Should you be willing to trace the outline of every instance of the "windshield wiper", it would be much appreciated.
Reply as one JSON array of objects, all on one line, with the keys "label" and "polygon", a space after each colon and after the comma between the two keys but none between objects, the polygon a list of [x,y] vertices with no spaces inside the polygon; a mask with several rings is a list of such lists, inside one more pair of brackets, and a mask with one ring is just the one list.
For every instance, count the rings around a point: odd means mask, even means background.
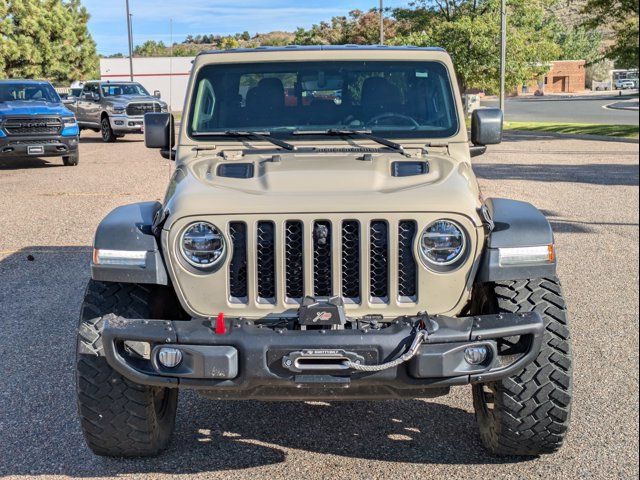
[{"label": "windshield wiper", "polygon": [[244,137],[248,138],[252,137],[269,142],[284,149],[291,151],[296,151],[298,148],[294,145],[279,139],[272,137],[270,132],[239,131],[238,131],[230,130],[229,131],[215,132],[193,132],[191,136],[198,137],[223,136],[232,137]]},{"label": "windshield wiper", "polygon": [[403,154],[406,154],[404,146],[385,138],[374,135],[370,130],[344,129],[330,129],[326,130],[315,131],[309,130],[299,130],[292,133],[295,135],[318,135],[341,136],[361,136],[384,146],[386,146]]}]

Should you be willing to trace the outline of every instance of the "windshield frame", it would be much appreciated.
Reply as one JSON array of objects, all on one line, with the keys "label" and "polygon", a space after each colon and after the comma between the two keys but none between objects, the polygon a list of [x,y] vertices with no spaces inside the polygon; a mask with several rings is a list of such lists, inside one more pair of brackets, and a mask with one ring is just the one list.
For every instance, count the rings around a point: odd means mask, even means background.
[{"label": "windshield frame", "polygon": [[298,125],[294,127],[279,127],[275,128],[261,127],[255,129],[267,132],[272,136],[290,141],[301,141],[304,136],[310,139],[326,137],[328,135],[317,134],[298,135],[298,132],[306,130],[341,129],[348,130],[362,128],[369,130],[371,134],[387,139],[411,141],[436,140],[440,142],[445,142],[454,139],[460,135],[463,123],[461,120],[457,96],[458,92],[457,87],[454,83],[455,77],[449,65],[440,59],[426,58],[415,59],[405,58],[391,59],[387,58],[373,59],[356,59],[352,58],[324,60],[312,58],[307,60],[284,59],[279,61],[267,60],[236,62],[204,63],[193,74],[193,79],[191,87],[187,114],[183,117],[185,124],[184,131],[188,139],[196,143],[220,141],[221,137],[219,133],[225,130],[245,130],[245,127],[232,129],[222,127],[218,130],[213,130],[209,136],[206,132],[198,132],[193,129],[194,116],[196,112],[198,99],[198,91],[205,74],[208,70],[229,67],[248,66],[254,64],[323,64],[330,68],[332,64],[337,65],[344,63],[379,63],[408,65],[413,64],[439,64],[443,71],[443,77],[446,81],[446,94],[450,103],[452,126],[444,135],[434,135],[435,131],[403,129],[399,126],[393,129],[368,126],[360,127],[351,127],[347,125]]},{"label": "windshield frame", "polygon": [[25,100],[27,99],[3,100],[0,96],[0,103],[4,103],[12,101],[19,102],[38,102],[43,101],[47,103],[58,104],[62,103],[61,97],[50,83],[44,82],[35,82],[13,81],[9,81],[0,83],[0,87],[7,86],[10,88],[13,87],[25,88],[32,87],[41,87],[52,99],[33,100],[33,99]]}]

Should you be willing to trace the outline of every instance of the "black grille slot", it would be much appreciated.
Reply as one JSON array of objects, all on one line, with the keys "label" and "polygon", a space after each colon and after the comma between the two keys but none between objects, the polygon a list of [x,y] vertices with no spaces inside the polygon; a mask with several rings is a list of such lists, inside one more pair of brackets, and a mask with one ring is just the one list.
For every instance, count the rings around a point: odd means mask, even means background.
[{"label": "black grille slot", "polygon": [[331,223],[327,221],[319,221],[314,223],[313,234],[314,285],[314,295],[321,297],[332,296],[332,240]]},{"label": "black grille slot", "polygon": [[370,229],[370,293],[372,298],[376,299],[380,299],[387,302],[389,295],[389,287],[388,256],[389,251],[388,226],[386,222],[382,221],[372,221]]},{"label": "black grille slot", "polygon": [[4,128],[9,135],[55,135],[60,133],[62,126],[61,119],[54,117],[27,117],[23,118],[10,118],[4,123]]},{"label": "black grille slot", "polygon": [[345,221],[342,225],[342,294],[344,298],[349,299],[355,302],[359,302],[361,289],[360,276],[360,224],[356,221]]},{"label": "black grille slot", "polygon": [[302,299],[304,296],[304,258],[303,254],[304,246],[303,223],[299,221],[291,221],[286,222],[285,237],[285,253],[286,295],[288,299]]},{"label": "black grille slot", "polygon": [[233,254],[229,269],[229,281],[230,295],[233,300],[240,301],[245,304],[248,298],[247,281],[247,227],[245,223],[239,222],[234,222],[230,224],[230,235],[233,248]]},{"label": "black grille slot", "polygon": [[257,293],[260,300],[274,301],[276,296],[275,289],[276,289],[275,266],[275,230],[273,222],[259,222],[257,232]]},{"label": "black grille slot", "polygon": [[399,247],[398,248],[398,294],[401,301],[415,301],[417,297],[417,266],[413,252],[413,246],[416,234],[417,227],[415,221],[401,221],[399,225],[398,232]]},{"label": "black grille slot", "polygon": [[141,116],[147,113],[161,113],[161,106],[157,103],[136,103],[134,104],[130,104],[127,108],[127,115],[132,116]]}]

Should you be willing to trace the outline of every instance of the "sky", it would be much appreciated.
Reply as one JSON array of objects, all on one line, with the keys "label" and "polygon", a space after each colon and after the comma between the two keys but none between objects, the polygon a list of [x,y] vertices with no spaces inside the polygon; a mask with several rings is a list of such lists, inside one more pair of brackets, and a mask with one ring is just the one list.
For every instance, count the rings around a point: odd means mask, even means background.
[{"label": "sky", "polygon": [[[350,11],[356,9],[366,10],[378,6],[379,0],[188,0],[177,1],[163,0],[130,0],[130,8],[133,15],[134,44],[140,44],[147,40],[156,40],[170,43],[170,19],[173,19],[174,41],[181,42],[187,35],[212,34],[226,35],[248,31],[252,34],[280,30],[293,31],[297,27],[308,27],[315,23],[339,15],[345,15]],[[127,52],[127,37],[125,0],[82,0],[91,15],[89,27],[98,48],[98,53],[105,55]],[[406,6],[410,0],[385,0],[384,7]]]}]

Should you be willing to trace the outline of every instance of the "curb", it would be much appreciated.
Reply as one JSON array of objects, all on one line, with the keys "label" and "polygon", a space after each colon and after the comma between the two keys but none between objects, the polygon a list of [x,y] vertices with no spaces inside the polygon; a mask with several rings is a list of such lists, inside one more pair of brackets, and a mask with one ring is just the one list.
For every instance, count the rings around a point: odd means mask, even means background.
[{"label": "curb", "polygon": [[631,111],[636,112],[640,111],[640,107],[632,106],[634,107],[620,106],[621,103],[626,103],[623,101],[621,102],[616,102],[609,104],[603,106],[603,108],[612,110],[627,111]]},{"label": "curb", "polygon": [[553,132],[534,131],[514,130],[505,130],[505,135],[513,134],[522,136],[539,137],[546,137],[562,139],[574,139],[581,140],[600,141],[620,143],[636,144],[640,144],[640,139],[617,137],[599,135],[577,134],[565,134]]}]

